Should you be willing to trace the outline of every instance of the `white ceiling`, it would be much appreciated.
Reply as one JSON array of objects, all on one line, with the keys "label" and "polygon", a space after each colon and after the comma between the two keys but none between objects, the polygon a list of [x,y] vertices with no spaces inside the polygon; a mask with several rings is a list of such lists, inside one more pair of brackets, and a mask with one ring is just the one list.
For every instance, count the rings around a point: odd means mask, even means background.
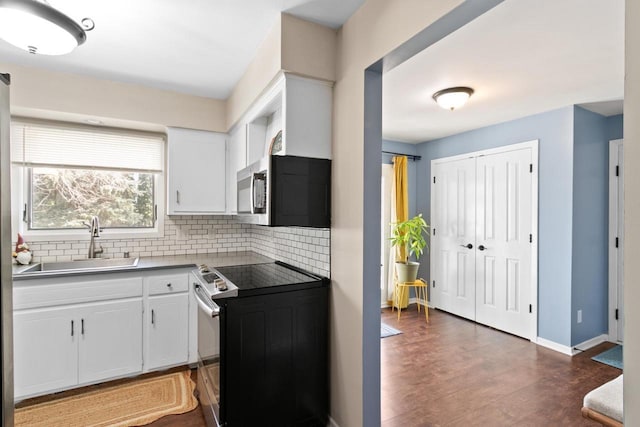
[{"label": "white ceiling", "polygon": [[185,93],[222,99],[227,98],[281,12],[286,12],[299,17],[336,28],[340,27],[365,0],[190,0],[186,1],[168,0],[48,0],[50,4],[79,22],[84,16],[95,20],[95,29],[87,34],[87,42],[70,54],[56,57],[28,54],[0,40],[0,61],[81,74],[118,81],[140,84]]},{"label": "white ceiling", "polygon": [[[416,143],[430,140],[574,104],[584,104],[586,108],[607,115],[620,113],[624,91],[624,0],[508,0],[383,76],[383,134],[385,139]],[[453,112],[442,109],[431,99],[434,92],[451,86],[470,86],[476,91],[464,107]]]}]

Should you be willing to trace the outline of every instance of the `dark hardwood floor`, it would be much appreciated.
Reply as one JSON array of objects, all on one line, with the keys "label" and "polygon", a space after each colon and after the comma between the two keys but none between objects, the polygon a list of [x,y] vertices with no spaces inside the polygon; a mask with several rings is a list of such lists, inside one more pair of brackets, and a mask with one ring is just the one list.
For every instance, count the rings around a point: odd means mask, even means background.
[{"label": "dark hardwood floor", "polygon": [[381,340],[381,402],[383,427],[446,426],[598,426],[581,417],[582,399],[588,391],[620,375],[621,370],[590,360],[591,357],[614,345],[606,342],[571,358],[520,338],[488,328],[437,310],[430,309],[430,323],[426,324],[423,313],[419,316],[413,304],[398,322],[396,314],[386,309],[382,311],[382,321],[404,333]]},{"label": "dark hardwood floor", "polygon": [[[397,321],[396,313],[384,309],[381,315],[382,321],[402,331],[402,334],[381,339],[381,414],[383,427],[478,426],[598,426],[581,417],[582,398],[588,391],[620,375],[621,370],[590,360],[592,356],[614,345],[607,342],[571,358],[514,336],[494,330],[437,310],[430,309],[430,324],[425,323],[424,314],[418,314],[413,304]],[[205,427],[202,409],[199,405],[195,410],[181,415],[166,416],[149,425],[155,427]],[[105,385],[98,385],[30,400],[18,405],[23,406],[98,388]],[[195,369],[191,376],[196,381]],[[116,382],[133,381],[128,379]]]}]

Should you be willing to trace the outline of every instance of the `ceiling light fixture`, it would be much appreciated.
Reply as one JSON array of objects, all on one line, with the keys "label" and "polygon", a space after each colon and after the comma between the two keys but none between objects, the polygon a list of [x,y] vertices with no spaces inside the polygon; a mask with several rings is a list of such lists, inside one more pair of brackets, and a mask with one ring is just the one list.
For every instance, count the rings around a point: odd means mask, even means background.
[{"label": "ceiling light fixture", "polygon": [[92,30],[95,26],[91,18],[84,18],[80,25],[72,19],[43,1],[31,0],[0,0],[0,38],[16,46],[33,54],[56,55],[62,55],[68,53],[86,41],[86,31]]},{"label": "ceiling light fixture", "polygon": [[439,105],[443,108],[452,111],[463,106],[474,92],[473,88],[465,87],[454,87],[450,88],[444,89],[433,94],[433,98],[436,102]]}]

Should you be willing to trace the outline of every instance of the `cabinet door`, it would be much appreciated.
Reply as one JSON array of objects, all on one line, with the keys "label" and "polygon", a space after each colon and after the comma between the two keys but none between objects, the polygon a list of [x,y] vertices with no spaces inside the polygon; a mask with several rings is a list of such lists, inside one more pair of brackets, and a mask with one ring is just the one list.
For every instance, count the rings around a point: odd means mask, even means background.
[{"label": "cabinet door", "polygon": [[88,304],[79,309],[80,334],[79,355],[79,382],[82,384],[102,379],[136,373],[142,371],[142,298],[132,300],[92,304]]},{"label": "cabinet door", "polygon": [[52,308],[32,310],[14,312],[14,392],[17,399],[52,390],[57,390],[77,384],[78,339],[80,332],[79,324],[74,319],[75,310],[67,308]]},{"label": "cabinet door", "polygon": [[247,139],[246,126],[239,125],[229,136],[227,148],[227,213],[233,214],[237,213],[237,172],[247,166],[246,160],[247,144]]},{"label": "cabinet door", "polygon": [[145,316],[146,345],[145,350],[145,369],[149,370],[183,363],[187,363],[189,354],[189,320],[188,316],[189,302],[188,293],[149,297],[149,308]]},{"label": "cabinet door", "polygon": [[173,128],[168,129],[168,214],[224,213],[226,202],[226,170],[225,166],[226,158],[226,135],[213,132]]}]

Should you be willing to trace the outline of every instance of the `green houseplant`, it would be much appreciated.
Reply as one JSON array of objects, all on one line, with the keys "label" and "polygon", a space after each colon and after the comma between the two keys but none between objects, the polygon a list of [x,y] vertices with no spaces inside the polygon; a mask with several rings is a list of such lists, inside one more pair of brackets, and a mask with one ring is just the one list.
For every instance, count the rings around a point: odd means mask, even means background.
[{"label": "green houseplant", "polygon": [[[402,253],[405,259],[396,263],[397,279],[399,283],[416,281],[419,264],[418,260],[427,246],[426,236],[429,235],[429,226],[424,219],[421,214],[407,220],[393,224],[390,240],[393,247],[399,246],[405,249]],[[408,261],[411,255],[415,256],[416,262]]]}]

